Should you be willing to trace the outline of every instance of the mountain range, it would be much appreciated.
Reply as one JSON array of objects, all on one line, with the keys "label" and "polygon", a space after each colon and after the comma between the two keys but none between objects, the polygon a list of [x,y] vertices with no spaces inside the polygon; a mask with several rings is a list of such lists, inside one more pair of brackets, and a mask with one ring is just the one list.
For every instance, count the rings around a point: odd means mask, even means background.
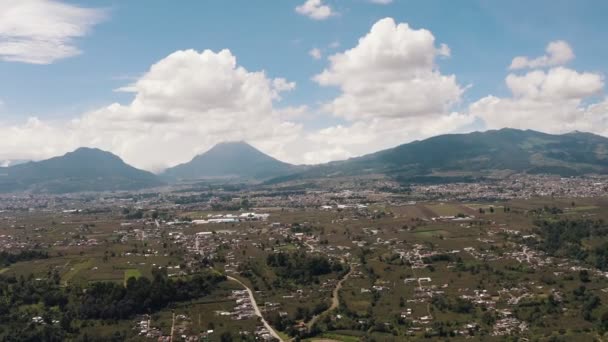
[{"label": "mountain range", "polygon": [[[551,174],[567,176],[596,173],[608,173],[608,138],[588,133],[576,132],[559,135],[548,134],[530,130],[502,129],[464,134],[447,134],[405,144],[396,147],[348,160],[333,162],[311,168],[297,175],[289,175],[273,180],[279,182],[296,178],[315,178],[333,176],[354,176],[366,174],[384,174],[408,182],[443,181],[456,180],[464,175],[474,176],[499,171],[507,171],[534,174]],[[458,175],[450,177],[449,174]]]},{"label": "mountain range", "polygon": [[559,135],[548,134],[530,130],[502,129],[492,131],[442,135],[346,160],[311,166],[297,166],[282,162],[261,152],[245,142],[220,143],[204,153],[196,156],[189,162],[175,166],[158,175],[131,167],[114,154],[96,149],[82,148],[63,156],[37,162],[30,162],[8,167],[0,167],[0,192],[30,191],[41,192],[69,192],[92,191],[132,190],[175,182],[208,178],[223,179],[237,179],[256,182],[279,183],[292,180],[375,174],[382,174],[403,182],[441,182],[458,181],[463,177],[474,177],[494,172],[540,173],[567,176],[595,173],[608,174],[608,138],[588,133],[576,132]]}]

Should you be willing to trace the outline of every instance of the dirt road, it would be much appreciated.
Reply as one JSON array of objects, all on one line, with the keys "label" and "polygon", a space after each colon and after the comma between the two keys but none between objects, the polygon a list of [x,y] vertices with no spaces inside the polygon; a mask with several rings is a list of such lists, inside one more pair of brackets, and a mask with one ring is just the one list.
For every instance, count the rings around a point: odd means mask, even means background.
[{"label": "dirt road", "polygon": [[338,308],[339,304],[339,292],[342,286],[344,281],[351,275],[354,269],[352,264],[349,271],[337,284],[332,293],[332,303],[328,309],[319,314],[314,316],[307,324],[307,328],[310,330],[314,324],[320,317],[329,312]]}]

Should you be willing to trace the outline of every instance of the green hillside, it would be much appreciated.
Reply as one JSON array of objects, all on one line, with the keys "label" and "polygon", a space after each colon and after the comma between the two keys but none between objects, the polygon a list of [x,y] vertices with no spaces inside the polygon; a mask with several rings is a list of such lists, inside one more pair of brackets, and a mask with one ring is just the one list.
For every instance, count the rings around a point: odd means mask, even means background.
[{"label": "green hillside", "polygon": [[[352,159],[317,166],[303,172],[273,179],[272,183],[302,178],[310,178],[344,176],[354,176],[368,174],[385,174],[405,181],[409,180],[413,181],[424,182],[425,178],[449,181],[467,176],[477,177],[496,171],[507,171],[536,174],[554,174],[566,176],[594,173],[608,173],[608,139],[597,135],[578,132],[560,135],[547,134],[529,130],[503,129],[492,131],[443,135],[402,145],[375,153]],[[445,175],[458,175],[453,178]]]}]

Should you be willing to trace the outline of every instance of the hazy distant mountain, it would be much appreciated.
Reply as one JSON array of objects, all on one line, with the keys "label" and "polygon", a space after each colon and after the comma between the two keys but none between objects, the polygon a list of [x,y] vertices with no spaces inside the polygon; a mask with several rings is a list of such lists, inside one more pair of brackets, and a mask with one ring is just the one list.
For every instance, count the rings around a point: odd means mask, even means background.
[{"label": "hazy distant mountain", "polygon": [[161,175],[167,178],[187,180],[207,178],[232,178],[265,179],[293,172],[299,168],[297,166],[282,162],[261,152],[252,146],[244,142],[224,142],[216,145],[206,152],[195,157],[189,162],[168,169]]},{"label": "hazy distant mountain", "polygon": [[608,138],[586,133],[577,132],[560,135],[552,135],[530,130],[503,129],[483,132],[442,135],[402,145],[375,153],[352,159],[317,166],[297,175],[293,175],[273,180],[277,182],[291,179],[380,173],[404,180],[425,181],[424,177],[450,179],[450,173],[459,177],[506,170],[517,172],[554,174],[566,176],[590,173],[608,173]]},{"label": "hazy distant mountain", "polygon": [[[238,178],[243,179],[266,180],[271,183],[303,179],[382,174],[404,182],[447,182],[482,176],[504,171],[555,174],[565,176],[592,173],[608,174],[608,138],[586,133],[576,132],[560,135],[552,135],[529,130],[503,129],[493,131],[443,135],[406,144],[357,158],[310,167],[294,166],[270,157],[244,142],[221,143],[187,163],[166,170],[162,176],[168,179]],[[96,149],[81,148],[63,156],[37,162],[29,162],[8,167],[0,167],[0,192],[26,191],[62,193],[69,192],[121,190],[133,190],[162,184],[158,177],[151,173],[131,167],[113,154]]]},{"label": "hazy distant mountain", "polygon": [[61,156],[37,162],[29,162],[13,166],[0,168],[0,192],[25,191],[60,193],[90,191],[133,190],[163,184],[154,174],[129,166],[114,154],[97,149],[85,148],[81,148]]}]

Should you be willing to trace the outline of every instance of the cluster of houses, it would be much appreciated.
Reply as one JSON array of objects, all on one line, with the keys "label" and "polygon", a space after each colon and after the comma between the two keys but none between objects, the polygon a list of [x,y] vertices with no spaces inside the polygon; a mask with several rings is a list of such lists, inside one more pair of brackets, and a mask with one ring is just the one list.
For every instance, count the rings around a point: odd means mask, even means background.
[{"label": "cluster of houses", "polygon": [[563,177],[546,175],[532,175],[519,174],[496,181],[488,182],[484,181],[469,183],[449,183],[437,185],[413,185],[411,188],[413,195],[424,199],[459,200],[496,199],[505,200],[519,198],[526,199],[547,196],[588,198],[605,196],[608,183],[608,179],[604,176]]},{"label": "cluster of houses", "polygon": [[151,316],[146,314],[136,317],[135,321],[135,325],[133,329],[137,331],[139,336],[144,336],[148,338],[154,338],[158,339],[162,337],[163,333],[157,328],[151,326]]},{"label": "cluster of houses", "polygon": [[[497,313],[499,319],[493,324],[492,336],[518,335],[528,330],[528,325],[514,317],[511,311],[503,308],[517,305],[526,298],[532,298],[540,294],[545,295],[550,292],[555,298],[561,298],[559,291],[547,289],[533,282],[527,282],[519,287],[498,290],[493,292],[482,288],[473,289],[463,288],[458,289],[458,297],[472,304]],[[431,250],[427,245],[413,244],[405,248],[397,246],[392,249],[413,269],[423,269],[429,266],[427,263],[432,256],[443,254],[455,254],[464,252],[478,260],[497,260],[506,258],[526,264],[533,268],[541,268],[549,264],[555,265],[555,261],[542,253],[520,244],[515,244],[513,250],[503,253],[499,256],[484,248],[465,247],[461,250],[454,250],[448,251],[436,249]],[[431,298],[444,295],[449,284],[439,286],[433,285],[431,277],[408,277],[403,279],[403,284],[414,286],[414,295],[405,301],[410,305],[418,305],[431,302]],[[432,331],[429,325],[433,320],[432,314],[415,315],[411,307],[402,308],[400,317],[409,320],[412,324],[408,331],[412,335],[424,330]],[[452,332],[458,335],[468,336],[475,333],[480,327],[476,323],[469,323]],[[494,232],[515,236],[519,239],[526,235],[518,233],[506,232],[504,227]],[[583,268],[563,263],[562,267],[566,273]],[[379,234],[368,229],[368,233]],[[455,267],[448,263],[447,268]],[[488,240],[489,244],[494,240]]]},{"label": "cluster of houses", "polygon": [[354,203],[352,204],[343,204],[327,205],[323,205],[319,207],[321,208],[319,209],[328,211],[332,210],[336,210],[357,209],[366,209],[368,206],[365,204],[358,203]]},{"label": "cluster of houses", "polygon": [[528,326],[526,322],[521,321],[514,317],[507,315],[509,316],[500,319],[495,322],[494,327],[492,332],[492,336],[518,335],[528,330]]},{"label": "cluster of houses", "polygon": [[224,223],[235,223],[247,221],[265,221],[269,218],[270,214],[266,213],[245,212],[238,215],[232,214],[209,214],[207,219],[197,220],[193,220],[192,223],[195,224]]},{"label": "cluster of houses", "polygon": [[[257,316],[252,302],[247,291],[245,290],[232,290],[231,298],[235,300],[235,306],[231,312],[225,311],[215,311],[215,315],[229,317],[234,320],[242,320],[251,319]],[[270,341],[274,339],[269,331],[262,325],[256,327],[256,329],[254,333],[257,338],[264,341]]]},{"label": "cluster of houses", "polygon": [[253,304],[250,299],[248,292],[245,290],[233,290],[231,297],[235,300],[236,304],[232,312],[219,311],[215,314],[222,316],[229,316],[236,320],[240,320],[252,318],[256,315]]}]

